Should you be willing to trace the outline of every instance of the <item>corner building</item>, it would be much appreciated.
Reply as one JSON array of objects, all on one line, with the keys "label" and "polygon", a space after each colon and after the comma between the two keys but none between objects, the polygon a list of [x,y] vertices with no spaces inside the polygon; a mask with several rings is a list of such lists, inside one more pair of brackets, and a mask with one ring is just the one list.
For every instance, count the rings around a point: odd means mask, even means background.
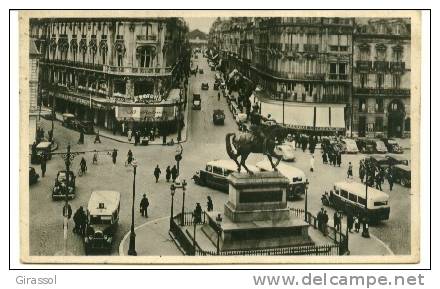
[{"label": "corner building", "polygon": [[164,132],[170,132],[176,129],[177,123],[186,100],[187,72],[189,65],[189,53],[187,37],[188,29],[182,18],[43,18],[30,20],[30,36],[36,39],[36,44],[42,55],[40,62],[41,72],[41,96],[43,104],[50,107],[54,106],[57,113],[73,113],[79,118],[85,120],[93,120],[96,125],[124,134],[129,128],[156,127]]}]

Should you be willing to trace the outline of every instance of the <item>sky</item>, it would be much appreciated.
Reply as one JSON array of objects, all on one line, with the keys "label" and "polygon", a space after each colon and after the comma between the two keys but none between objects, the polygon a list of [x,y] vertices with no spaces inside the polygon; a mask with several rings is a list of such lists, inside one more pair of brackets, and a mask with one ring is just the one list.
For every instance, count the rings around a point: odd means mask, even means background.
[{"label": "sky", "polygon": [[213,17],[185,17],[185,21],[187,22],[190,31],[197,29],[198,29],[203,32],[208,33],[210,28],[212,24],[215,20],[217,18]]}]

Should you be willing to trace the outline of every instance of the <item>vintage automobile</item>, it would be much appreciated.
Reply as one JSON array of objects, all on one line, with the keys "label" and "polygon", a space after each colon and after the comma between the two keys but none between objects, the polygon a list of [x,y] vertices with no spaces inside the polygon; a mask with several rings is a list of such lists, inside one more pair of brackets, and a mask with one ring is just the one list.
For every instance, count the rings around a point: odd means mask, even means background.
[{"label": "vintage automobile", "polygon": [[110,253],[112,248],[114,237],[119,219],[120,207],[120,193],[116,191],[101,190],[92,192],[88,203],[87,214],[86,234],[84,237],[84,246],[86,255],[87,255],[97,252],[105,252]]},{"label": "vintage automobile", "polygon": [[384,143],[384,142],[379,139],[373,139],[373,140],[375,147],[375,152],[378,153],[382,153],[384,154],[388,152],[388,150]]},{"label": "vintage automobile", "polygon": [[62,115],[62,119],[63,117],[62,124],[63,126],[68,128],[75,129],[76,129],[77,123],[77,121],[75,115],[69,113],[65,113],[63,114]]},{"label": "vintage automobile", "polygon": [[201,84],[201,89],[204,90],[209,90],[209,84],[206,82],[205,82]]},{"label": "vintage automobile", "polygon": [[283,145],[279,145],[275,146],[273,153],[275,155],[281,157],[281,158],[283,161],[294,162],[295,160],[295,158],[292,146],[287,144],[281,144]]},{"label": "vintage automobile", "polygon": [[52,157],[52,143],[47,141],[42,141],[36,146],[35,151],[35,155],[33,152],[31,155],[31,163],[34,164],[40,164],[42,155],[45,154],[46,156],[46,160],[50,160]]},{"label": "vintage automobile", "polygon": [[369,154],[374,153],[376,152],[375,147],[375,143],[373,140],[364,138],[360,138],[355,141],[360,152],[363,153]]},{"label": "vintage automobile", "polygon": [[387,169],[390,165],[389,159],[385,157],[385,156],[377,154],[373,154],[366,158],[367,159],[371,160],[375,165],[377,167],[383,169]]},{"label": "vintage automobile", "polygon": [[215,125],[219,125],[219,124],[223,125],[224,123],[225,118],[225,114],[223,110],[222,110],[217,109],[213,111],[213,122]]},{"label": "vintage automobile", "polygon": [[201,108],[201,98],[200,94],[193,94],[193,101],[192,108],[195,110],[200,110]]},{"label": "vintage automobile", "polygon": [[403,150],[402,148],[395,139],[389,138],[390,139],[384,138],[382,140],[384,143],[389,153],[402,154],[403,154]]},{"label": "vintage automobile", "polygon": [[203,74],[204,72],[204,70],[200,68],[199,70],[199,74]]},{"label": "vintage automobile", "polygon": [[341,140],[342,148],[342,152],[344,153],[351,154],[351,153],[355,154],[359,152],[359,150],[357,146],[356,141],[352,139],[351,139],[346,138]]},{"label": "vintage automobile", "polygon": [[[75,191],[76,187],[75,182],[76,178],[73,172],[69,170],[68,173],[64,170],[60,170],[62,171],[58,171],[53,189],[52,190],[52,199],[54,200],[65,199],[66,195],[67,194],[68,199],[73,199],[75,196]],[[68,175],[68,179],[67,181],[67,177]]]},{"label": "vintage automobile", "polygon": [[399,183],[403,186],[407,187],[411,187],[411,169],[408,165],[399,164],[394,166],[392,171],[393,173],[394,182]]},{"label": "vintage automobile", "polygon": [[76,130],[81,131],[86,134],[94,134],[94,125],[93,121],[77,121]]},{"label": "vintage automobile", "polygon": [[409,160],[406,158],[402,156],[399,156],[390,154],[386,154],[385,156],[388,160],[391,166],[393,166],[401,164],[408,166],[409,166]]},{"label": "vintage automobile", "polygon": [[39,178],[39,174],[37,173],[36,172],[34,168],[33,167],[29,167],[29,185],[35,184],[38,180]]}]

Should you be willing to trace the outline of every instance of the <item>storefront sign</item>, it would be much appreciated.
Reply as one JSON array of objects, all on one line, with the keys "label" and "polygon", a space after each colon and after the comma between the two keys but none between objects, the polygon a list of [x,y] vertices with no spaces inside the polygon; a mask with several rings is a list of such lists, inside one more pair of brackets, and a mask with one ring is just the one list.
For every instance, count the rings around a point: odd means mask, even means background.
[{"label": "storefront sign", "polygon": [[90,104],[90,100],[88,100],[81,98],[77,96],[70,95],[61,93],[57,94],[57,97],[68,101],[78,103],[82,105],[89,106]]},{"label": "storefront sign", "polygon": [[123,118],[130,119],[140,119],[140,107],[121,106],[117,106],[115,109],[115,114],[116,118],[121,119],[125,119]]},{"label": "storefront sign", "polygon": [[135,96],[140,100],[138,101],[148,102],[146,103],[155,102],[161,102],[162,100],[162,96],[160,95],[146,94],[141,95]]}]

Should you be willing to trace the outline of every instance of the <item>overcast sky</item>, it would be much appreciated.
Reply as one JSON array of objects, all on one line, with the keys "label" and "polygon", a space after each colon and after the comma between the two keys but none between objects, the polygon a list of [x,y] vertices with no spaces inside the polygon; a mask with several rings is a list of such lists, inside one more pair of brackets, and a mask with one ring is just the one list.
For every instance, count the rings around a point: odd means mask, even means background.
[{"label": "overcast sky", "polygon": [[215,20],[217,18],[213,17],[186,17],[185,20],[187,23],[189,27],[190,32],[191,31],[195,29],[198,29],[203,32],[208,33],[210,28],[212,24]]}]

